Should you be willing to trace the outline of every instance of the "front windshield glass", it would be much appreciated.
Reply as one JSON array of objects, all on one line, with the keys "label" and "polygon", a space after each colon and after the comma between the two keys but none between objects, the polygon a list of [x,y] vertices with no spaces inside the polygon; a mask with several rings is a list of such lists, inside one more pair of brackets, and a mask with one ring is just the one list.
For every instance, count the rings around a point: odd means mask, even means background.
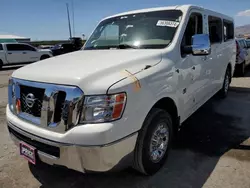
[{"label": "front windshield glass", "polygon": [[177,29],[182,16],[182,12],[178,10],[166,10],[162,11],[158,11],[141,13],[133,14],[110,18],[103,21],[99,24],[84,46],[84,50],[104,49],[121,48],[121,46],[128,48],[149,48],[153,49],[160,48],[165,48],[172,40]]},{"label": "front windshield glass", "polygon": [[248,47],[250,47],[250,40],[246,40],[247,46]]}]

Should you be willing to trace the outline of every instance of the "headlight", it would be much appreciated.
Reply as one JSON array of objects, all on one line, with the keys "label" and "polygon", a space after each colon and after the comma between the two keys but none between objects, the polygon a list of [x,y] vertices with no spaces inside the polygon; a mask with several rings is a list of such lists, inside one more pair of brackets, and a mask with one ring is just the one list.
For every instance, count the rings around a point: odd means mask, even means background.
[{"label": "headlight", "polygon": [[96,123],[112,121],[119,119],[122,116],[126,102],[126,94],[124,93],[118,93],[120,94],[107,95],[87,96],[85,97],[83,110],[82,115],[80,122],[81,123]]}]

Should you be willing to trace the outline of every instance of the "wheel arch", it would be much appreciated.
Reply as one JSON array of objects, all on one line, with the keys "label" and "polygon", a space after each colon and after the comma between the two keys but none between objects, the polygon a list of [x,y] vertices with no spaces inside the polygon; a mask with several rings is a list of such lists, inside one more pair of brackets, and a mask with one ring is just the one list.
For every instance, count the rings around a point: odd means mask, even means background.
[{"label": "wheel arch", "polygon": [[159,99],[152,107],[149,112],[148,114],[150,113],[151,109],[156,108],[162,109],[168,112],[171,116],[173,121],[173,125],[174,133],[177,133],[180,125],[180,119],[177,106],[175,102],[172,98],[168,97],[164,97],[164,98]]},{"label": "wheel arch", "polygon": [[47,54],[42,54],[40,58],[41,61],[43,58],[47,58],[51,57]]}]

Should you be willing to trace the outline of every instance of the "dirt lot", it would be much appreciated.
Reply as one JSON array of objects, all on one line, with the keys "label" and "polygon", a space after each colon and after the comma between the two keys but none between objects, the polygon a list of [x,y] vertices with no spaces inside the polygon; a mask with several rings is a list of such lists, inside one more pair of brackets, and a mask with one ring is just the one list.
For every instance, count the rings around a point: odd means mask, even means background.
[{"label": "dirt lot", "polygon": [[221,187],[226,188],[250,188],[250,141],[249,137],[250,133],[250,73],[244,78],[234,78],[228,98],[225,100],[220,100],[215,97],[208,102],[190,118],[185,124],[173,149],[165,166],[159,173],[152,177],[144,177],[130,169],[114,174],[98,174],[86,175],[70,170],[44,165],[37,167],[30,165],[22,158],[18,154],[17,147],[13,144],[8,135],[6,127],[5,112],[5,107],[7,99],[7,84],[8,76],[13,70],[8,69],[0,72],[0,175],[0,187],[9,188],[39,187],[43,188],[47,187],[60,188],[78,187],[85,188],[121,188],[125,187],[136,188],[163,188],[168,187],[173,188],[177,187],[194,188],[204,187],[209,188]]}]

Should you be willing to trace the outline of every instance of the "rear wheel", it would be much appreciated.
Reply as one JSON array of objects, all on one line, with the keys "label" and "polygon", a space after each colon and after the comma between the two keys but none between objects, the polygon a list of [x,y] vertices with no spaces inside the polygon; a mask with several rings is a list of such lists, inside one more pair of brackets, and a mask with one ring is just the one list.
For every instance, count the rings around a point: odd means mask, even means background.
[{"label": "rear wheel", "polygon": [[171,145],[173,133],[173,127],[172,129],[173,124],[172,119],[169,113],[161,109],[157,108],[153,108],[146,118],[142,128],[138,136],[138,138],[135,151],[134,166],[135,169],[146,175],[152,175],[159,171],[164,164],[167,158],[168,153]]},{"label": "rear wheel", "polygon": [[0,61],[0,69],[2,69],[3,65],[3,61],[1,59]]},{"label": "rear wheel", "polygon": [[226,98],[228,93],[229,88],[231,80],[231,72],[229,66],[226,71],[224,79],[223,86],[219,93],[219,96],[222,98]]}]

